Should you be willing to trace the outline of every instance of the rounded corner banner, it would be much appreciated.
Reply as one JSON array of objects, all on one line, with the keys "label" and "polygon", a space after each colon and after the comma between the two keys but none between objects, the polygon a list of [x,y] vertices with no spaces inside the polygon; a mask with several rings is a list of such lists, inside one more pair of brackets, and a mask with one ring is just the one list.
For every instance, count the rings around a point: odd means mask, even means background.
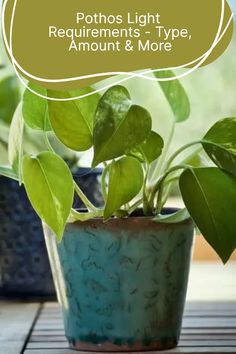
[{"label": "rounded corner banner", "polygon": [[48,89],[59,90],[66,90],[84,87],[117,74],[126,75],[130,77],[141,70],[142,77],[161,69],[189,68],[191,70],[210,63],[220,57],[229,45],[233,32],[233,14],[226,0],[147,0],[143,1],[129,0],[110,1],[104,0],[69,0],[65,1],[51,0],[34,1],[30,0],[4,0],[2,8],[2,34],[7,52],[18,75]]}]

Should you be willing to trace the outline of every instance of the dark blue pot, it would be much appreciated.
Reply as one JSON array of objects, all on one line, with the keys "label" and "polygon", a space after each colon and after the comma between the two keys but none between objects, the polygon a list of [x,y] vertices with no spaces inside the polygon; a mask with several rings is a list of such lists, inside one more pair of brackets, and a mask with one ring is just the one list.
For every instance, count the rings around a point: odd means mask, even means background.
[{"label": "dark blue pot", "polygon": [[[55,298],[55,291],[43,235],[41,221],[30,205],[24,187],[19,187],[18,183],[4,177],[0,177],[0,297],[51,298]],[[99,184],[98,179],[101,174],[101,170],[91,171],[82,167],[74,177],[88,197],[98,206],[102,204],[102,197],[99,191]],[[80,200],[76,199],[73,206],[81,208],[83,205]]]},{"label": "dark blue pot", "polygon": [[45,226],[45,236],[58,296],[64,316],[65,333],[71,347],[83,351],[136,351],[169,349],[177,345],[179,339],[187,286],[194,229],[193,221],[189,220],[176,224],[165,224],[153,222],[152,218],[136,217],[131,217],[124,219],[112,219],[104,223],[103,219],[97,219],[67,225],[62,242],[58,244],[54,235]]}]

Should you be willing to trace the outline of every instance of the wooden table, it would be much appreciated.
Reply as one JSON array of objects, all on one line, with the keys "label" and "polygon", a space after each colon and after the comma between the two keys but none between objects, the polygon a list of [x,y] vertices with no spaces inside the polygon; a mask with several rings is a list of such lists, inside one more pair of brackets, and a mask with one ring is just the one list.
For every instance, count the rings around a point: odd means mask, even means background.
[{"label": "wooden table", "polygon": [[[69,349],[64,334],[62,319],[58,305],[55,303],[45,303],[43,304],[35,303],[0,302],[0,354],[74,354],[78,352]],[[236,353],[236,303],[221,303],[203,302],[201,303],[189,302],[186,306],[180,343],[178,348],[173,350],[161,352],[161,354],[175,353],[194,354],[200,353],[203,354],[215,353],[219,354],[228,353]]]}]

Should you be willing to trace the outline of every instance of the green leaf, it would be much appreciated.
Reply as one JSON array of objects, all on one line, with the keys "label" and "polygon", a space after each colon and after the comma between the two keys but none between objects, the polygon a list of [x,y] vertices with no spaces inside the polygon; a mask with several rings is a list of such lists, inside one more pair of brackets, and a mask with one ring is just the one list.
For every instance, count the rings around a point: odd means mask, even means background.
[{"label": "green leaf", "polygon": [[216,123],[208,132],[203,139],[202,144],[205,150],[208,155],[216,165],[225,170],[231,173],[236,177],[236,118],[234,117],[232,118],[226,118]]},{"label": "green leaf", "polygon": [[[172,110],[176,120],[176,122],[181,122],[187,120],[190,114],[190,103],[188,97],[184,88],[180,82],[179,80],[175,79],[176,80],[166,81],[159,81],[160,86],[163,92],[167,99]],[[165,78],[174,77],[175,75],[172,71],[168,70],[163,71],[155,72],[154,74],[156,78]]]},{"label": "green leaf", "polygon": [[[87,151],[92,145],[92,134],[94,117],[98,102],[100,98],[100,94],[94,93],[94,94],[86,97],[69,101],[48,101],[49,109],[49,115],[51,124],[54,131],[59,140],[66,146],[77,151]],[[78,90],[62,92],[52,91],[48,91],[48,97],[59,98],[57,99],[74,97],[93,92],[95,91],[89,87],[87,88]]]},{"label": "green leaf", "polygon": [[93,167],[97,166],[99,163],[119,157],[127,153],[143,142],[147,137],[151,130],[152,120],[148,111],[139,106],[131,105],[131,100],[128,92],[123,86],[114,86],[105,93],[99,102],[95,117],[94,134],[94,154]]},{"label": "green leaf", "polygon": [[[51,130],[48,113],[48,104],[47,99],[38,96],[27,89],[26,88],[23,98],[23,105],[22,110],[25,123],[31,128],[36,130],[49,131]],[[47,89],[37,86],[35,83],[31,82],[28,86],[29,88],[43,96],[47,96]]]},{"label": "green leaf", "polygon": [[9,135],[8,150],[8,156],[9,162],[12,167],[13,171],[18,175],[20,179],[21,173],[21,165],[23,152],[22,145],[23,136],[24,128],[24,123],[22,117],[22,106],[23,105],[19,104],[16,110],[11,123]]},{"label": "green leaf", "polygon": [[6,166],[0,166],[0,175],[14,180],[18,180],[18,177],[12,169]]},{"label": "green leaf", "polygon": [[138,194],[142,187],[143,183],[143,172],[142,167],[139,161],[132,157],[124,157],[116,161],[112,162],[109,168],[109,177],[108,192],[107,199],[105,207],[104,216],[105,219],[109,218],[112,214],[119,210],[119,208],[130,201]]},{"label": "green leaf", "polygon": [[180,187],[184,202],[191,216],[199,229],[205,238],[218,254],[225,264],[236,247],[236,220],[235,216],[236,204],[236,179],[231,175],[223,172],[217,168],[200,168],[198,169],[189,169],[184,171],[180,178]]},{"label": "green leaf", "polygon": [[39,216],[55,233],[58,240],[61,240],[67,220],[69,216],[73,201],[73,180],[69,169],[65,162],[58,156],[51,152],[43,152],[35,157],[27,155],[24,156],[23,163],[23,178],[27,194],[30,200],[32,205]]},{"label": "green leaf", "polygon": [[5,142],[0,141],[0,165],[7,165],[9,163],[8,158],[7,148],[8,148],[7,144],[3,143]]},{"label": "green leaf", "polygon": [[128,155],[135,157],[141,162],[146,162],[150,164],[158,158],[161,154],[164,146],[164,142],[160,135],[153,131],[152,130],[148,137],[142,144],[138,146],[134,149],[129,152]]},{"label": "green leaf", "polygon": [[171,224],[180,223],[184,221],[189,219],[190,217],[189,213],[186,208],[179,210],[176,212],[172,214],[168,215],[157,215],[153,220],[160,223],[166,223]]},{"label": "green leaf", "polygon": [[2,121],[0,121],[0,142],[2,142],[2,143],[7,145],[8,144],[9,134],[9,130],[10,130],[8,125]]},{"label": "green leaf", "polygon": [[8,124],[10,124],[15,110],[20,99],[20,95],[19,88],[17,80],[14,76],[10,76],[3,78],[0,82],[0,120]]}]

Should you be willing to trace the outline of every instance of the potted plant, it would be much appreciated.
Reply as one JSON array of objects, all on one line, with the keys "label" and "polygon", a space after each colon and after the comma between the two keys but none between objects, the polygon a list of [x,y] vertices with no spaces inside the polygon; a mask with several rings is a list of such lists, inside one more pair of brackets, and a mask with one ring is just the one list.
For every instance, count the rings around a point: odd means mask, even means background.
[{"label": "potted plant", "polygon": [[[24,121],[41,129],[47,138],[48,121],[59,140],[68,147],[76,151],[84,151],[93,146],[94,152],[92,169],[102,163],[104,167],[101,183],[105,205],[102,209],[94,206],[74,180],[68,167],[48,143],[50,151],[43,151],[35,156],[26,154],[22,157],[21,142],[17,131],[10,148],[17,170],[3,170],[10,178],[13,174],[24,183],[30,201],[43,222],[46,241],[59,300],[63,311],[66,335],[71,347],[81,350],[129,351],[172,348],[177,345],[180,333],[190,262],[194,228],[195,223],[206,239],[219,255],[223,262],[227,261],[236,246],[236,223],[234,213],[236,206],[236,118],[228,118],[221,120],[212,127],[201,140],[186,145],[167,158],[168,145],[157,132],[152,131],[152,117],[145,108],[134,104],[127,89],[122,86],[112,86],[101,97],[96,94],[81,99],[62,101],[60,99],[74,97],[84,93],[93,93],[91,88],[70,92],[59,92],[43,89],[39,92],[55,100],[35,96],[34,100],[48,108],[48,115],[37,114]],[[183,88],[177,80],[159,83],[178,122],[185,120],[190,112],[189,101]],[[171,186],[177,180],[186,208],[178,210],[164,208]],[[192,149],[195,145],[205,151],[209,159],[209,167],[198,165],[193,157],[200,152]],[[86,204],[86,210],[77,210],[72,207],[74,192]],[[169,76],[173,74],[166,71],[155,75]],[[181,160],[182,153],[189,149],[190,153]]]}]

